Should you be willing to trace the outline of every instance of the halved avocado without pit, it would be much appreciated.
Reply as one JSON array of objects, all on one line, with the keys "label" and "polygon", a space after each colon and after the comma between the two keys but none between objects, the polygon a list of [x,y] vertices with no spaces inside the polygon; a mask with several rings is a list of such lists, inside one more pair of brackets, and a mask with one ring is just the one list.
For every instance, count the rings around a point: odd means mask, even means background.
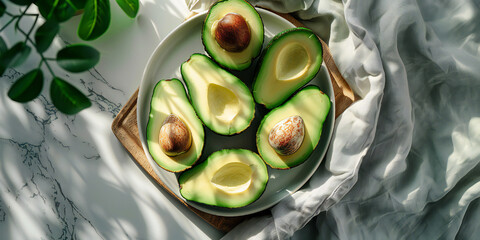
[{"label": "halved avocado without pit", "polygon": [[255,153],[249,150],[243,149],[225,149],[213,153],[203,162],[189,170],[184,172],[179,176],[180,192],[183,197],[188,200],[219,207],[234,208],[242,207],[250,204],[259,198],[265,190],[268,180],[268,171],[266,166],[262,159]]},{"label": "halved avocado without pit", "polygon": [[322,47],[321,43],[317,37],[310,29],[299,27],[286,30],[276,35],[270,42],[264,51],[255,79],[253,87],[253,94],[256,102],[265,105],[266,108],[271,109],[281,104],[287,99],[297,90],[313,79],[320,69],[323,60],[322,55]]},{"label": "halved avocado without pit", "polygon": [[249,126],[254,117],[255,105],[253,98],[248,88],[239,78],[220,67],[208,57],[202,54],[193,54],[188,60],[181,65],[181,73],[187,87],[192,104],[196,111],[199,117],[208,128],[217,133],[223,135],[231,135],[242,132]]},{"label": "halved avocado without pit", "polygon": [[222,0],[215,3],[210,9],[204,22],[202,32],[202,42],[207,52],[218,64],[229,69],[236,70],[244,70],[250,66],[253,58],[257,57],[260,53],[264,39],[264,26],[261,17],[252,5],[244,0]]},{"label": "halved avocado without pit", "polygon": [[195,112],[187,97],[183,84],[177,79],[162,80],[157,83],[154,89],[150,105],[150,110],[146,134],[148,149],[150,154],[159,166],[171,172],[179,172],[189,168],[198,160],[202,153],[204,144],[204,129],[202,123]]},{"label": "halved avocado without pit", "polygon": [[[321,136],[324,122],[330,110],[331,104],[329,97],[316,86],[311,85],[302,89],[289,100],[282,105],[272,110],[263,118],[257,131],[256,141],[259,154],[267,164],[276,169],[288,169],[305,162],[317,146]],[[278,149],[276,149],[277,145],[290,146],[287,141],[301,142],[301,144],[294,152],[290,151],[286,154]],[[300,134],[296,134],[297,126],[292,127],[288,125],[289,123],[300,124],[304,132]],[[280,139],[270,139],[275,136],[275,129],[280,127],[282,133],[277,137]],[[271,144],[272,140],[279,144]],[[303,121],[293,121],[301,118]]]}]

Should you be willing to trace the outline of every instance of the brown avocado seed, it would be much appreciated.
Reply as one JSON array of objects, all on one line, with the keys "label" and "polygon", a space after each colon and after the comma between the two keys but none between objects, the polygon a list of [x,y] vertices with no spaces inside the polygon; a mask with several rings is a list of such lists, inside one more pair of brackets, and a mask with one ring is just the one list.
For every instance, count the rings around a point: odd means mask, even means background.
[{"label": "brown avocado seed", "polygon": [[250,29],[247,23],[244,18],[240,15],[236,13],[228,13],[220,20],[218,22],[215,29],[215,38],[217,42],[221,47],[227,51],[232,52],[239,52],[245,49],[249,44],[251,38],[251,34]]},{"label": "brown avocado seed", "polygon": [[169,156],[176,156],[181,154],[189,150],[192,141],[190,132],[188,128],[184,122],[180,118],[173,114],[170,114],[164,121],[160,130],[159,135],[159,139],[160,145],[165,154]]},{"label": "brown avocado seed", "polygon": [[283,155],[290,155],[296,152],[300,147],[303,141],[304,137],[304,124],[303,120],[300,116],[296,115],[297,116],[292,116],[285,119],[276,124],[272,129],[269,134],[269,142],[271,146],[278,154]]}]

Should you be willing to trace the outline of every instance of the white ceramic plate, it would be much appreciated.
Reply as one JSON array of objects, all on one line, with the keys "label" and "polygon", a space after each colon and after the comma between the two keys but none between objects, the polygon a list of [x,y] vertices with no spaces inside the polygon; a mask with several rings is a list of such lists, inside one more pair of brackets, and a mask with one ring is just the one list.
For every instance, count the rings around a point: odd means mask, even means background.
[{"label": "white ceramic plate", "polygon": [[[207,13],[202,13],[185,22],[172,31],[158,46],[150,58],[144,72],[143,78],[140,86],[137,105],[137,118],[140,138],[146,155],[155,172],[166,186],[176,194],[179,198],[183,199],[179,192],[179,187],[177,179],[178,175],[164,170],[158,166],[149,153],[146,143],[146,128],[149,114],[150,102],[154,87],[159,80],[174,78],[182,79],[180,71],[180,65],[189,58],[192,53],[205,53],[201,40],[201,28]],[[332,107],[324,124],[322,135],[318,146],[306,162],[289,170],[276,170],[269,167],[269,181],[265,191],[259,199],[250,205],[241,208],[231,209],[210,206],[188,201],[190,205],[200,210],[214,215],[225,216],[238,216],[250,214],[264,210],[272,206],[302,187],[317,169],[325,154],[333,131],[334,121],[334,97],[333,90],[326,67],[322,65],[320,72],[309,84],[317,85],[325,93],[329,96],[332,102]],[[255,117],[250,127],[240,134],[233,136],[221,136],[214,133],[205,127],[205,143],[204,150],[199,162],[203,161],[212,153],[220,149],[233,148],[243,148],[257,152],[255,141],[255,135],[261,120],[266,113],[264,108],[257,105]],[[275,34],[295,26],[286,20],[271,12],[261,9],[257,9],[261,16],[265,27],[265,47]],[[252,84],[255,61],[249,69],[241,72],[232,72],[245,82],[249,88]]]}]

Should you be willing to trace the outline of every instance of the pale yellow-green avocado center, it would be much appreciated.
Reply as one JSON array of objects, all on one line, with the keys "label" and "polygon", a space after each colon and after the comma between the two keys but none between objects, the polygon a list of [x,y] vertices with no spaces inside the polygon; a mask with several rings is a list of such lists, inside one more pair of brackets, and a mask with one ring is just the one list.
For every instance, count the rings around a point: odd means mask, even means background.
[{"label": "pale yellow-green avocado center", "polygon": [[[253,41],[258,41],[255,36],[256,32],[252,33],[252,38],[256,38],[252,41],[251,39],[252,44],[249,44],[246,49],[245,49],[240,52],[229,52],[221,47],[215,40],[215,32],[219,21],[226,15],[234,12],[228,10],[230,9],[226,9],[221,12],[216,16],[214,22],[213,20],[212,26],[210,31],[211,47],[220,54],[225,61],[230,64],[235,64],[239,63],[240,64],[245,63],[251,60],[252,56],[252,52],[254,48]],[[247,17],[246,20],[247,24],[250,25]]]},{"label": "pale yellow-green avocado center", "polygon": [[311,64],[311,58],[307,50],[303,46],[298,43],[294,42],[287,45],[283,47],[281,51],[277,55],[275,60],[276,76],[277,79],[283,81],[291,80],[295,80],[303,76],[307,71]]},{"label": "pale yellow-green avocado center", "polygon": [[204,55],[200,54],[193,54],[190,59],[182,64],[181,71],[189,92],[190,98],[198,116],[208,128],[219,134],[226,135],[230,135],[241,132],[248,127],[254,116],[254,100],[247,86],[239,79],[234,75],[215,64],[211,59]]},{"label": "pale yellow-green avocado center", "polygon": [[264,162],[259,155],[249,150],[243,149],[224,149],[211,154],[208,159],[190,170],[180,175],[179,179],[181,195],[186,199],[197,202],[216,206],[233,208],[240,207],[247,205],[259,198],[264,191],[268,180],[268,171]]},{"label": "pale yellow-green avocado center", "polygon": [[210,181],[217,188],[227,193],[231,194],[240,193],[246,191],[249,187],[251,183],[252,179],[252,171],[251,167],[246,164],[238,162],[233,162],[225,165],[216,171]]},{"label": "pale yellow-green avocado center", "polygon": [[219,85],[215,84],[209,84],[207,92],[208,96],[208,105],[211,112],[218,120],[225,122],[231,122],[240,111],[240,104],[237,96],[229,89]]},{"label": "pale yellow-green avocado center", "polygon": [[314,78],[321,67],[322,61],[322,48],[321,43],[314,33],[310,30],[303,28],[294,28],[285,31],[275,36],[266,49],[253,85],[253,92],[256,102],[265,105],[269,110],[278,106],[286,100],[296,91]]},{"label": "pale yellow-green avocado center", "polygon": [[[306,159],[316,147],[320,139],[324,122],[330,108],[330,98],[316,87],[310,86],[300,91],[283,105],[272,110],[264,119],[259,127],[257,134],[257,147],[261,156],[267,164],[274,168],[285,169],[297,165]],[[303,140],[300,146],[294,153],[287,155],[278,154],[276,150],[270,145],[269,136],[270,132],[275,128],[278,123],[293,116],[300,116],[303,121],[304,133]]]},{"label": "pale yellow-green avocado center", "polygon": [[[250,65],[252,58],[256,57],[260,52],[264,37],[264,27],[260,17],[253,7],[249,6],[249,3],[245,1],[225,1],[216,4],[210,11],[208,17],[205,22],[205,29],[203,33],[204,34],[203,38],[204,44],[209,50],[207,50],[217,62],[231,69],[242,70]],[[251,33],[251,37],[248,46],[240,52],[230,52],[222,48],[217,42],[215,38],[215,32],[219,22],[226,14],[234,13],[243,17],[249,28]]]},{"label": "pale yellow-green avocado center", "polygon": [[[190,104],[182,84],[178,79],[168,81],[163,80],[158,83],[155,89],[151,102],[151,109],[147,126],[147,143],[149,151],[154,160],[162,167],[170,171],[177,172],[182,171],[190,167],[200,156],[203,148],[204,138],[204,130],[201,122],[197,117],[193,108]],[[163,150],[160,143],[160,132],[164,121],[170,114],[173,114],[183,121],[191,136],[191,145],[186,152],[175,156],[168,156]]]}]

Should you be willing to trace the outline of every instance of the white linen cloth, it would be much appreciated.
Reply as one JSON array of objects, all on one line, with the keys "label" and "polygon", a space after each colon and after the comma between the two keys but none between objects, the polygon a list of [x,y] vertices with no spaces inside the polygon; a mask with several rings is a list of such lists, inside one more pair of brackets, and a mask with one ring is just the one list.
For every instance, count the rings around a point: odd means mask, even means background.
[{"label": "white linen cloth", "polygon": [[[352,105],[337,119],[335,132],[324,163],[302,190],[283,200],[271,210],[271,216],[254,219],[244,222],[226,235],[227,239],[284,239],[290,237],[310,221],[315,221],[314,235],[321,239],[472,239],[480,235],[480,14],[480,0],[439,1],[435,0],[346,0],[342,1],[328,0],[251,0],[252,4],[283,12],[292,13],[327,42],[341,73],[362,99]],[[215,1],[209,0],[185,0],[191,11],[204,11]]]}]

